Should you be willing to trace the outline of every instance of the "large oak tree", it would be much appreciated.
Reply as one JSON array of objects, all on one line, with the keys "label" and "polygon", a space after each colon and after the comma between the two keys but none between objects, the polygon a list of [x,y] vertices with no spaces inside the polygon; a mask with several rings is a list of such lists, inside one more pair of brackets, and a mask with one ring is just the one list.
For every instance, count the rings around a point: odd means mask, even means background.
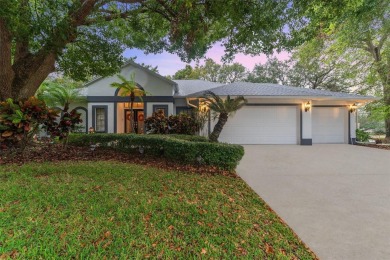
[{"label": "large oak tree", "polygon": [[[306,34],[309,38],[315,35],[320,38],[332,42],[331,49],[341,54],[348,52],[354,55],[358,61],[369,63],[371,70],[376,78],[381,82],[381,92],[384,114],[386,129],[386,137],[390,137],[390,1],[386,0],[333,0],[327,1],[325,5],[319,1],[302,0],[298,3],[306,12],[306,17],[310,20],[310,24],[305,28]],[[351,65],[357,62],[352,61]]]},{"label": "large oak tree", "polygon": [[84,80],[96,75],[103,76],[111,75],[118,71],[123,59],[122,55],[124,48],[139,48],[150,53],[165,51],[177,54],[186,61],[202,56],[212,44],[222,40],[228,57],[239,51],[250,54],[269,53],[295,44],[288,26],[297,16],[298,9],[293,8],[292,2],[288,0],[271,1],[265,0],[0,0],[0,100],[8,98],[23,99],[33,95],[41,84],[50,73],[58,71],[77,80]]}]

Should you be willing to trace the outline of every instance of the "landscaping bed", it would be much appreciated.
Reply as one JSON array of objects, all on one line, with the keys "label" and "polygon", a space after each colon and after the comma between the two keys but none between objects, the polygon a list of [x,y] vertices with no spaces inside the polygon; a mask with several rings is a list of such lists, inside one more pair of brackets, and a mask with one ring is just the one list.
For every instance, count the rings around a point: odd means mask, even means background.
[{"label": "landscaping bed", "polygon": [[206,177],[202,175],[178,171],[165,171],[154,167],[116,162],[100,162],[96,154],[96,161],[86,162],[29,163],[19,166],[11,163],[0,167],[0,258],[41,259],[63,258],[70,259],[99,259],[160,258],[176,259],[205,258],[232,259],[242,257],[253,259],[316,259],[315,255],[306,247],[294,233],[241,179],[218,175]]},{"label": "landscaping bed", "polygon": [[32,162],[40,163],[49,162],[65,162],[92,161],[113,161],[146,165],[168,170],[178,170],[202,174],[218,174],[231,176],[235,176],[234,171],[223,170],[217,167],[203,164],[193,165],[179,164],[161,157],[146,155],[142,155],[138,153],[131,154],[103,147],[98,147],[93,151],[87,146],[77,146],[69,145],[66,149],[60,144],[54,144],[50,145],[46,144],[35,144],[30,146],[22,153],[18,153],[2,152],[0,155],[0,165],[14,164],[21,165]]},{"label": "landscaping bed", "polygon": [[356,145],[368,147],[373,148],[379,149],[390,150],[390,144],[380,144],[364,143],[357,143]]},{"label": "landscaping bed", "polygon": [[191,165],[206,165],[218,168],[224,170],[234,171],[244,154],[244,147],[237,145],[222,143],[209,142],[204,137],[187,135],[147,135],[125,134],[72,134],[69,138],[69,144],[80,146],[89,147],[92,145],[108,148],[127,153],[137,155],[142,154],[157,158],[163,158],[167,160],[178,164]]}]

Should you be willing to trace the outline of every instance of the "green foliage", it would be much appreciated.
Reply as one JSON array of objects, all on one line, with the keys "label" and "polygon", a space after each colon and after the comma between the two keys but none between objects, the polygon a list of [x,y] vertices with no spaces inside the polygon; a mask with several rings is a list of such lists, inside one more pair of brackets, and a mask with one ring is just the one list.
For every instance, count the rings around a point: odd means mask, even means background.
[{"label": "green foliage", "polygon": [[234,98],[232,98],[228,95],[226,99],[224,99],[220,97],[211,91],[206,91],[203,96],[204,100],[203,102],[205,102],[209,108],[213,111],[214,115],[215,118],[219,117],[220,114],[225,114],[230,115],[234,114],[237,110],[241,109],[247,102],[247,101],[243,96],[239,96]]},{"label": "green foliage", "polygon": [[142,98],[142,96],[146,95],[146,92],[138,87],[135,81],[135,75],[133,72],[130,76],[130,79],[127,79],[119,73],[117,76],[119,78],[120,82],[115,82],[110,85],[111,87],[122,90],[121,91],[121,95],[124,96],[129,96],[130,99],[136,96]]},{"label": "green foliage", "polygon": [[361,129],[356,129],[356,137],[357,141],[363,142],[367,142],[369,140],[370,136],[371,135],[367,132]]},{"label": "green foliage", "polygon": [[291,65],[289,61],[281,61],[276,58],[269,58],[265,64],[260,63],[255,65],[254,69],[250,72],[245,80],[249,82],[258,83],[270,83],[286,85],[290,84],[289,78],[291,69]]},{"label": "green foliage", "polygon": [[79,113],[74,109],[69,112],[67,111],[63,113],[58,124],[57,123],[47,127],[47,131],[54,137],[59,137],[59,140],[67,139],[70,133],[76,130],[79,124],[82,123],[81,116],[81,114]]},{"label": "green foliage", "polygon": [[59,77],[54,79],[48,79],[41,85],[36,94],[37,98],[43,100],[50,107],[61,107],[63,111],[67,111],[71,103],[86,102],[86,97],[81,95],[81,91],[82,83],[73,80],[69,78],[63,78]]},{"label": "green foliage", "polygon": [[201,2],[193,0],[170,2],[168,7],[159,1],[130,1],[110,0],[103,3],[95,1],[83,6],[79,1],[55,0],[40,0],[38,1],[1,1],[0,16],[7,24],[13,38],[12,41],[27,42],[28,51],[33,54],[54,51],[58,56],[58,69],[74,79],[84,80],[93,75],[107,76],[117,72],[123,61],[122,54],[125,48],[138,48],[150,53],[157,53],[164,50],[169,52],[178,54],[182,59],[187,61],[198,57],[202,57],[210,46],[216,42],[223,39],[229,57],[238,52],[244,52],[249,54],[266,53],[272,53],[276,48],[289,47],[295,43],[289,40],[292,36],[286,30],[282,30],[285,25],[292,22],[297,15],[293,12],[286,12],[289,7],[290,2],[286,0],[269,3],[252,0],[232,0],[220,2]]},{"label": "green foliage", "polygon": [[210,58],[207,58],[204,65],[197,64],[194,68],[190,65],[186,65],[184,69],[178,71],[170,78],[179,80],[182,79],[200,79],[213,82],[230,83],[237,81],[242,81],[246,77],[247,71],[243,65],[239,63],[226,64],[220,65]]},{"label": "green foliage", "polygon": [[219,135],[222,133],[223,128],[227,121],[229,116],[234,114],[238,110],[242,108],[248,101],[242,96],[238,96],[232,99],[229,95],[224,99],[220,97],[211,91],[205,91],[202,102],[204,102],[214,114],[214,119],[218,117],[218,121],[208,139],[212,142],[218,142]]},{"label": "green foliage", "polygon": [[195,135],[199,131],[203,124],[197,119],[195,115],[189,115],[185,113],[182,113],[178,115],[171,115],[167,118],[164,114],[164,112],[154,112],[152,116],[145,119],[145,125],[147,133],[154,134],[170,134]]},{"label": "green foliage", "polygon": [[34,97],[32,97],[27,100],[18,102],[14,102],[11,98],[6,101],[0,102],[0,142],[3,147],[1,148],[12,147],[19,147],[23,149],[31,139],[34,133],[38,131],[41,124],[47,127],[51,127],[55,125],[55,120],[58,116],[58,112],[48,108],[44,102]]},{"label": "green foliage", "polygon": [[171,115],[168,117],[169,133],[172,134],[193,135],[194,135],[200,131],[202,125],[201,124],[194,115],[190,115],[185,113],[181,113],[178,115]]},{"label": "green foliage", "polygon": [[156,134],[168,134],[169,132],[168,122],[168,118],[165,117],[164,112],[154,112],[152,116],[145,119],[144,123],[145,125],[146,131],[147,133]]},{"label": "green foliage", "polygon": [[102,147],[108,147],[130,153],[139,153],[139,148],[143,149],[145,155],[156,156],[162,156],[166,159],[180,163],[192,165],[196,165],[200,163],[232,171],[235,169],[244,154],[243,146],[218,143],[205,142],[203,138],[187,137],[181,137],[166,135],[146,135],[124,134],[71,134],[69,137],[69,144],[84,146],[88,146],[92,144],[98,144]]}]

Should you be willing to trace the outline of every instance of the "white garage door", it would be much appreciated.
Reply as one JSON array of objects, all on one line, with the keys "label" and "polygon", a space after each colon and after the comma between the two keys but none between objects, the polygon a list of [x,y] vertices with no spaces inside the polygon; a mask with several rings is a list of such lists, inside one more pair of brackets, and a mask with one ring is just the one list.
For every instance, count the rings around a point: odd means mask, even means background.
[{"label": "white garage door", "polygon": [[317,144],[324,143],[345,143],[346,130],[345,123],[348,111],[344,108],[336,107],[314,107],[312,113],[312,134],[313,138],[312,142]]},{"label": "white garage door", "polygon": [[298,110],[296,106],[245,106],[237,112],[234,116],[229,118],[220,136],[219,141],[237,144],[297,144],[298,140]]}]

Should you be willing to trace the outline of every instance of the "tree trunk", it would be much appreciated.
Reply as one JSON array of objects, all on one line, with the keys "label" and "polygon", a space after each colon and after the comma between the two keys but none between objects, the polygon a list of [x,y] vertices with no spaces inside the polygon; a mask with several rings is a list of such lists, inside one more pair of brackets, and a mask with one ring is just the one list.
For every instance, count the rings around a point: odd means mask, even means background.
[{"label": "tree trunk", "polygon": [[134,92],[131,92],[130,95],[130,122],[131,132],[134,133],[135,133],[134,120],[134,115],[133,106],[135,98],[135,96]]},{"label": "tree trunk", "polygon": [[224,126],[226,123],[228,119],[228,114],[226,113],[221,113],[219,116],[218,121],[214,128],[212,133],[210,134],[209,139],[212,142],[218,142],[218,139],[222,131]]},{"label": "tree trunk", "polygon": [[[98,0],[87,0],[78,5],[78,8],[68,14],[64,23],[60,23],[62,27],[53,29],[48,37],[47,42],[41,45],[40,50],[33,53],[29,51],[29,44],[28,37],[21,38],[12,34],[6,20],[0,17],[0,101],[9,98],[16,100],[26,99],[34,95],[36,91],[49,74],[55,70],[55,62],[59,54],[61,54],[67,44],[74,42],[77,36],[77,28],[85,23],[88,16],[93,10]],[[13,43],[15,47],[15,51],[13,55],[12,49]]]},{"label": "tree trunk", "polygon": [[14,76],[14,72],[12,68],[12,52],[11,48],[12,44],[12,38],[11,34],[8,29],[4,20],[0,18],[0,100],[4,100],[12,96],[12,83]]}]

